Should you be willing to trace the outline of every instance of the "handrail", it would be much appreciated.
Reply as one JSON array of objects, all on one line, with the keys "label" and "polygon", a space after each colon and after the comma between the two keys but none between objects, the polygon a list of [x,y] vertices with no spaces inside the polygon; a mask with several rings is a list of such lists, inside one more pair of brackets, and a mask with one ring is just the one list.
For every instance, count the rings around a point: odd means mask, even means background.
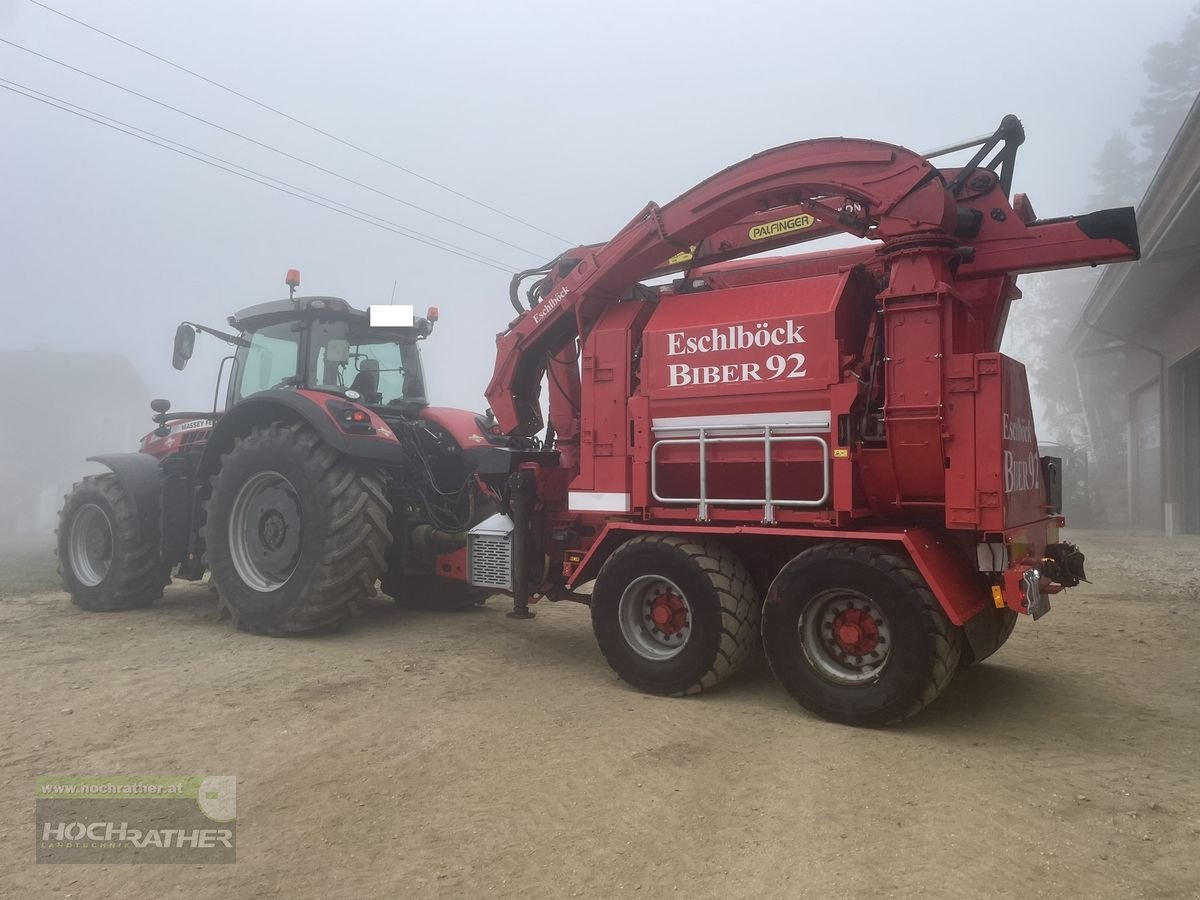
[{"label": "handrail", "polygon": [[[709,426],[670,426],[659,430],[698,432],[696,437],[663,438],[655,442],[651,449],[650,465],[651,495],[656,502],[667,504],[695,504],[698,508],[697,520],[708,521],[709,506],[763,506],[763,523],[774,524],[776,507],[811,508],[824,506],[829,500],[831,489],[829,444],[824,437],[808,434],[783,434],[779,432],[806,428],[797,424],[768,424],[764,425],[737,424]],[[764,498],[716,498],[708,496],[707,447],[714,444],[742,444],[762,443],[764,452]],[[772,448],[778,443],[815,443],[821,447],[823,490],[817,499],[782,499],[774,497]],[[664,497],[658,491],[659,448],[663,446],[696,446],[698,450],[699,478],[699,497]],[[730,436],[709,436],[714,432],[740,432]],[[740,434],[755,430],[756,434]]]}]

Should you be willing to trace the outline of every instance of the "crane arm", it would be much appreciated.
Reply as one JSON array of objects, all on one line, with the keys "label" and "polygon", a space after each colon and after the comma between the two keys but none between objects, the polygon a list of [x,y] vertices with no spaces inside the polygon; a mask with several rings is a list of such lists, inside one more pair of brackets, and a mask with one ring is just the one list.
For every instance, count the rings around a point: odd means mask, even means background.
[{"label": "crane arm", "polygon": [[[521,314],[497,340],[497,362],[486,396],[502,430],[509,435],[534,435],[543,427],[537,394],[549,358],[587,328],[605,306],[620,299],[623,291],[660,267],[672,254],[685,251],[712,233],[762,211],[796,206],[832,229],[884,240],[904,234],[953,231],[957,208],[937,169],[916,153],[897,146],[867,140],[832,138],[795,143],[757,154],[718,173],[663,207],[650,203],[609,242],[563,254],[549,272],[537,306]],[[757,253],[763,248],[750,243],[738,255]],[[830,198],[845,198],[838,209],[822,201]]]},{"label": "crane arm", "polygon": [[[1133,259],[1140,254],[1133,209],[1106,210],[1082,216],[1038,221],[1024,194],[1009,200],[1015,151],[1025,137],[1017,117],[1006,117],[964,168],[939,170],[925,157],[895,145],[860,139],[829,138],[794,143],[757,154],[716,174],[661,208],[651,202],[608,243],[575,248],[537,272],[545,272],[531,309],[523,310],[513,293],[520,314],[497,339],[497,358],[486,396],[504,434],[534,436],[543,427],[538,392],[548,365],[556,375],[551,422],[561,436],[574,432],[578,381],[569,349],[608,305],[622,300],[641,280],[748,256],[842,232],[882,242],[862,255],[882,259],[889,251],[932,239],[954,249],[956,280],[990,281],[995,287],[1017,273]],[[983,159],[1000,145],[993,160],[982,166]]]}]

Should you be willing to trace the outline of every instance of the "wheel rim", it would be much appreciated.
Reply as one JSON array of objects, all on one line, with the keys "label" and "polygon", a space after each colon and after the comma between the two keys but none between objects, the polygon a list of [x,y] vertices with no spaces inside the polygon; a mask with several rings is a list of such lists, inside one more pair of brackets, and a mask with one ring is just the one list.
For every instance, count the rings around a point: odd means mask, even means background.
[{"label": "wheel rim", "polygon": [[802,615],[798,628],[801,645],[807,658],[819,674],[832,681],[844,684],[859,684],[874,680],[886,665],[891,653],[892,637],[888,620],[877,604],[870,598],[858,592],[841,589],[823,592],[814,597]]},{"label": "wheel rim", "polygon": [[239,489],[232,504],[229,525],[229,543],[232,562],[237,575],[245,585],[259,592],[269,592],[285,584],[294,572],[298,563],[303,533],[303,522],[298,494],[290,481],[275,471],[266,470],[251,476]]},{"label": "wheel rim", "polygon": [[113,553],[113,532],[107,513],[97,504],[86,504],[77,513],[71,526],[68,544],[69,561],[73,574],[82,585],[89,587],[98,586],[106,579],[111,568]]},{"label": "wheel rim", "polygon": [[692,611],[685,595],[671,580],[656,575],[638,577],[626,587],[619,601],[618,614],[622,634],[627,644],[641,657],[655,661],[669,660],[679,654],[688,642],[692,631]]}]

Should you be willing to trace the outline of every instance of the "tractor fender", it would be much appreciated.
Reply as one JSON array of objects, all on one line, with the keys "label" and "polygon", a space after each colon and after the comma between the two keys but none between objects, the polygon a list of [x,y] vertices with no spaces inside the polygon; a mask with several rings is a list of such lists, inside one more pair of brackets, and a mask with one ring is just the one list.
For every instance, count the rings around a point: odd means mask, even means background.
[{"label": "tractor fender", "polygon": [[[321,401],[312,398],[306,393],[287,390],[271,390],[250,396],[224,412],[209,434],[197,472],[199,483],[203,484],[219,469],[222,456],[232,450],[237,437],[247,434],[256,426],[277,422],[289,424],[303,422],[312,427],[329,447],[347,456],[379,465],[400,465],[403,461],[403,454],[399,443],[391,433],[381,428],[378,434],[349,434],[340,429],[324,403],[331,400],[343,404],[356,405],[333,395],[320,395]],[[372,420],[384,424],[372,412]]]},{"label": "tractor fender", "polygon": [[116,477],[120,485],[132,499],[143,536],[152,537],[156,544],[158,540],[161,500],[161,482],[158,458],[139,452],[126,452],[86,457],[87,461],[96,462],[106,466]]},{"label": "tractor fender", "polygon": [[450,434],[461,450],[485,445],[489,442],[481,432],[479,414],[459,409],[436,407],[424,407],[420,412],[421,418],[438,426]]}]

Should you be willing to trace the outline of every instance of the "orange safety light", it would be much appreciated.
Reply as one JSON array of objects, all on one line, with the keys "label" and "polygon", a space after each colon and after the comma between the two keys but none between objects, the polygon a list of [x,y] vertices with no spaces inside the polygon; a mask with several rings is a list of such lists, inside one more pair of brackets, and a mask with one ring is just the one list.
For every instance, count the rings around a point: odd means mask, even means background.
[{"label": "orange safety light", "polygon": [[300,273],[298,269],[288,269],[286,275],[285,283],[290,287],[294,289],[300,285]]},{"label": "orange safety light", "polygon": [[435,306],[429,306],[427,312],[427,320],[434,323],[438,321],[439,317],[439,309]]}]

